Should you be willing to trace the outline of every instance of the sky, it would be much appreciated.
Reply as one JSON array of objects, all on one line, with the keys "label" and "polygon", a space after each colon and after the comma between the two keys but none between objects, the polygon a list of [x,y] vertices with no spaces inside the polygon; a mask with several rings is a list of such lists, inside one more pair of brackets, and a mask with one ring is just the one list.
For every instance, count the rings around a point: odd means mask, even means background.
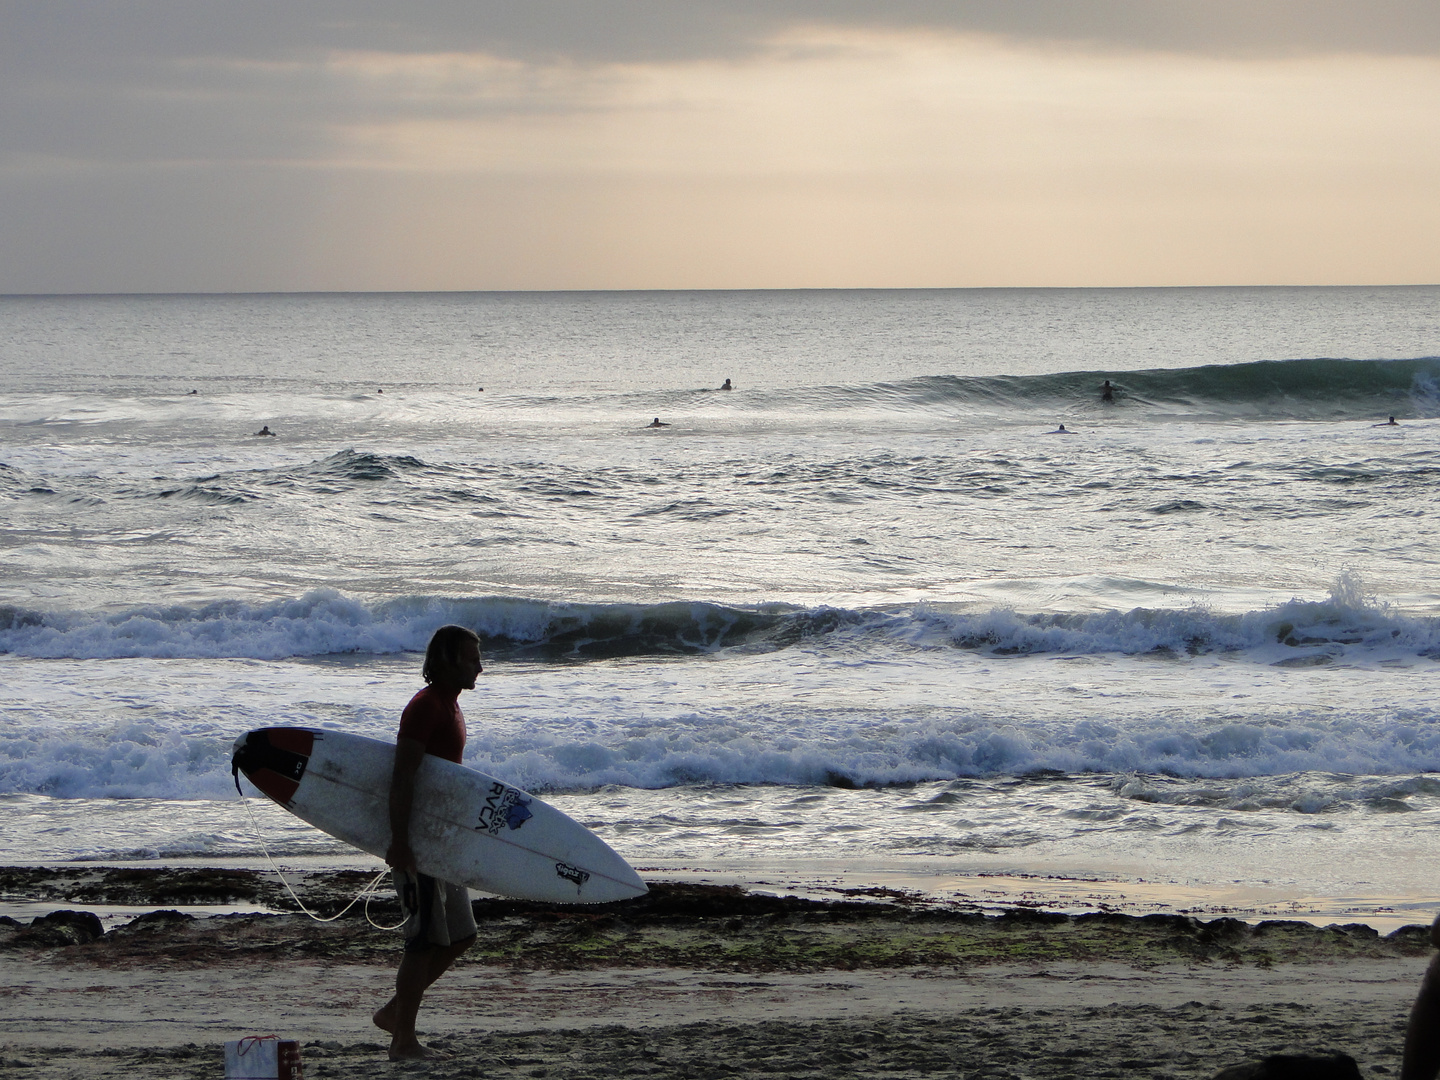
[{"label": "sky", "polygon": [[1440,6],[1432,0],[601,0],[0,0],[0,293],[351,290],[842,288],[1440,283]]}]

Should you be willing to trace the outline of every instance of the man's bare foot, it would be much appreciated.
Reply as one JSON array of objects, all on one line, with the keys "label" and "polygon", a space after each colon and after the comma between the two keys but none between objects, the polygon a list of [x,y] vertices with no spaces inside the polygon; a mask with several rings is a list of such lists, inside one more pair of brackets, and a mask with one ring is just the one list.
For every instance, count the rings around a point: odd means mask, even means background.
[{"label": "man's bare foot", "polygon": [[372,1015],[372,1021],[379,1028],[393,1035],[395,1029],[394,1002],[393,999]]},{"label": "man's bare foot", "polygon": [[451,1055],[420,1043],[416,1040],[407,1044],[399,1045],[392,1042],[389,1052],[389,1060],[449,1060]]}]

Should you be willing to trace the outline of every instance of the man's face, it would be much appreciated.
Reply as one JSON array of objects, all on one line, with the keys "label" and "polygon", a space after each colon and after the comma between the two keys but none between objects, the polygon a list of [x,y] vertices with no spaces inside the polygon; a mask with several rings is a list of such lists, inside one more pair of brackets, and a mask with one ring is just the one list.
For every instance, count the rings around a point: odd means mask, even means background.
[{"label": "man's face", "polygon": [[477,675],[483,670],[478,644],[467,640],[460,644],[453,669],[454,685],[460,689],[474,689]]}]

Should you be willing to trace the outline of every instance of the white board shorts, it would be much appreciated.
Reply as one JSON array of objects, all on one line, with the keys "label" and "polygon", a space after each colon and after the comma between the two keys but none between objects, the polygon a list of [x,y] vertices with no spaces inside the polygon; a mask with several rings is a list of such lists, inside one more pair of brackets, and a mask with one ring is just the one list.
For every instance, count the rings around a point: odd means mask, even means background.
[{"label": "white board shorts", "polygon": [[423,874],[413,874],[401,868],[393,868],[392,877],[406,920],[402,927],[408,952],[434,946],[446,946],[475,935],[477,931],[468,891],[464,886],[442,881]]}]

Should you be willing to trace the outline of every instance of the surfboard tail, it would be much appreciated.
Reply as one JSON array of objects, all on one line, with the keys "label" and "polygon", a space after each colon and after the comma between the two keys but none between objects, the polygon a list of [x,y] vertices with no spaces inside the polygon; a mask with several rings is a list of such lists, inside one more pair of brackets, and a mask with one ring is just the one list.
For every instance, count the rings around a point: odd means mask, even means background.
[{"label": "surfboard tail", "polygon": [[308,729],[292,728],[268,728],[249,731],[236,740],[232,754],[232,773],[239,791],[239,774],[243,772],[262,793],[282,806],[289,807],[308,765],[317,733]]}]

